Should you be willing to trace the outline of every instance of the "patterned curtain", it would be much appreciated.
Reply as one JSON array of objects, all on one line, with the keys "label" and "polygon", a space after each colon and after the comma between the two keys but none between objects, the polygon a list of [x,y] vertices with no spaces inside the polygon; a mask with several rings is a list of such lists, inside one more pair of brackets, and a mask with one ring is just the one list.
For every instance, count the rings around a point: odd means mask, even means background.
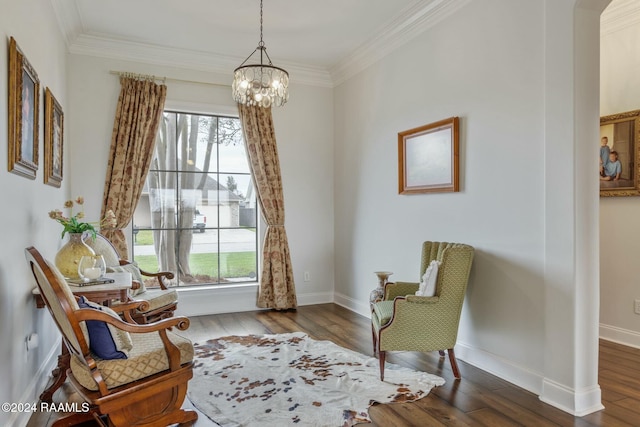
[{"label": "patterned curtain", "polygon": [[166,86],[154,83],[153,79],[141,79],[124,76],[120,78],[121,88],[115,118],[105,183],[101,217],[104,218],[109,208],[116,214],[116,226],[112,229],[101,230],[102,234],[113,243],[121,256],[127,257],[128,249],[123,229],[129,224],[142,191],[151,160],[153,156],[157,132],[164,106],[166,95]]},{"label": "patterned curtain", "polygon": [[285,217],[283,192],[278,154],[271,112],[270,108],[255,107],[238,104],[240,118],[245,139],[246,148],[259,202],[267,227],[263,250],[263,265],[257,305],[264,308],[270,308],[280,310],[297,308],[297,302],[288,242],[284,224]]}]

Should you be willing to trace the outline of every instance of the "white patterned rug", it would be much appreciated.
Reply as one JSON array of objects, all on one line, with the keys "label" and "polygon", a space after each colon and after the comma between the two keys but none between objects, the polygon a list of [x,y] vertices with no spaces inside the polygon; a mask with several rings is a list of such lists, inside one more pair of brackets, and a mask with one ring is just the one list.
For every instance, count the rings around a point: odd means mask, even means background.
[{"label": "white patterned rug", "polygon": [[188,385],[188,397],[197,409],[222,426],[281,426],[292,425],[322,427],[348,426],[369,421],[367,409],[371,403],[405,402],[419,399],[427,395],[432,387],[444,384],[444,380],[437,376],[389,364],[385,368],[385,382],[380,382],[378,360],[339,346],[329,341],[316,341],[301,333],[272,335],[229,336],[194,345],[196,357],[193,378]]}]

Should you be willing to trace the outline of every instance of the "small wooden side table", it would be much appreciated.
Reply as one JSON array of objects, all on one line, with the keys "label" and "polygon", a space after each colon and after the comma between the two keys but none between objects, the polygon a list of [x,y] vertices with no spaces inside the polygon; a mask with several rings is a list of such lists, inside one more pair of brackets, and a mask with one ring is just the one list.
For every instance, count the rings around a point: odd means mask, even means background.
[{"label": "small wooden side table", "polygon": [[[74,295],[79,296],[83,296],[89,300],[104,305],[109,306],[112,300],[119,300],[123,302],[128,302],[128,290],[131,289],[132,283],[127,284],[115,282],[114,283],[85,286],[78,286],[68,285]],[[40,291],[37,287],[32,290],[35,300],[37,308],[44,308],[45,304],[40,293]]]},{"label": "small wooden side table", "polygon": [[[83,296],[90,301],[109,306],[112,300],[128,301],[128,290],[132,288],[131,275],[125,276],[114,276],[115,283],[84,286],[78,286],[68,285],[74,295],[79,296]],[[54,392],[66,381],[67,375],[67,371],[70,367],[70,354],[63,340],[61,347],[61,353],[58,357],[58,363],[56,368],[52,371],[53,383],[42,392],[39,399],[44,402],[51,403]],[[36,287],[32,292],[37,308],[44,308],[45,304],[39,289]]]}]

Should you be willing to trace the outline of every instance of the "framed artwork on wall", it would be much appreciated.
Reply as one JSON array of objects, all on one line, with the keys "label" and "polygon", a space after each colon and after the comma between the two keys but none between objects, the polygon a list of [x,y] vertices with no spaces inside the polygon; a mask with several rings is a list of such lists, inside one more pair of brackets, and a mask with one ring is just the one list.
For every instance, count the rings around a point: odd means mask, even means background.
[{"label": "framed artwork on wall", "polygon": [[45,109],[44,126],[45,130],[44,141],[44,183],[56,187],[60,187],[63,177],[63,158],[64,114],[62,108],[53,95],[48,87],[45,89]]},{"label": "framed artwork on wall", "polygon": [[600,192],[600,197],[621,196],[640,196],[640,152],[638,148],[640,141],[640,109],[622,113],[601,117],[600,122],[599,160]]},{"label": "framed artwork on wall", "polygon": [[399,194],[433,193],[440,192],[459,192],[459,117],[452,117],[447,119],[398,133],[398,156]]},{"label": "framed artwork on wall", "polygon": [[39,102],[40,84],[37,74],[16,43],[15,39],[11,37],[9,43],[8,79],[9,83],[8,94],[8,171],[31,179],[35,179],[38,166],[38,146]]}]

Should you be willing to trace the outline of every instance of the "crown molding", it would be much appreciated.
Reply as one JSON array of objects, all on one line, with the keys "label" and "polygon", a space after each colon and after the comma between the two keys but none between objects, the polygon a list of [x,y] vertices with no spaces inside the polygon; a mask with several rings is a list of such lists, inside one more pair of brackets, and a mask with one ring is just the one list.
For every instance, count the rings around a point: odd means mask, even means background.
[{"label": "crown molding", "polygon": [[[72,54],[107,58],[230,75],[245,58],[198,51],[173,48],[114,38],[106,35],[89,33],[84,25],[81,14],[75,0],[51,0],[58,24],[65,40],[68,51]],[[471,0],[430,0],[418,2],[407,8],[394,20],[382,28],[375,37],[363,44],[352,53],[330,69],[289,62],[281,62],[277,65],[289,70],[292,84],[303,84],[322,87],[334,87],[360,72],[420,34],[437,24],[469,2]],[[630,3],[636,0],[622,0]]]},{"label": "crown molding", "polygon": [[58,24],[67,46],[68,48],[78,36],[84,32],[84,27],[82,23],[82,17],[75,1],[70,2],[63,0],[51,0],[51,2]]},{"label": "crown molding", "polygon": [[338,63],[330,70],[334,85],[336,86],[365,69],[406,43],[443,20],[447,17],[467,4],[471,0],[432,0],[428,2],[421,2],[407,9],[399,16],[380,30],[378,35],[364,43],[350,55]]},{"label": "crown molding", "polygon": [[632,26],[636,26],[640,24],[640,3],[636,0],[614,0],[604,11],[601,16],[601,36],[611,34],[623,30]]},{"label": "crown molding", "polygon": [[[68,50],[72,54],[124,60],[164,66],[216,73],[232,76],[233,71],[245,58],[180,49],[116,39],[99,35],[81,34],[68,46]],[[322,69],[289,62],[279,62],[278,66],[286,69],[291,75],[291,84],[303,84],[322,87],[333,87],[329,72]]]}]

